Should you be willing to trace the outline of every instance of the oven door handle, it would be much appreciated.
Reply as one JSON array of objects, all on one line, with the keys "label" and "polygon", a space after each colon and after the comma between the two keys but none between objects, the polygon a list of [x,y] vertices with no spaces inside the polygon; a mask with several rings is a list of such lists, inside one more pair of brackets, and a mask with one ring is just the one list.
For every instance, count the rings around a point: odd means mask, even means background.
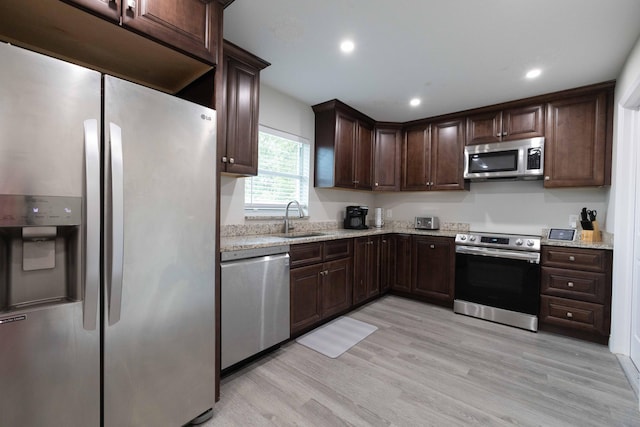
[{"label": "oven door handle", "polygon": [[481,247],[463,246],[456,246],[456,253],[484,256],[498,258],[512,259],[526,261],[537,264],[540,262],[540,253],[536,252],[513,251],[507,250]]}]

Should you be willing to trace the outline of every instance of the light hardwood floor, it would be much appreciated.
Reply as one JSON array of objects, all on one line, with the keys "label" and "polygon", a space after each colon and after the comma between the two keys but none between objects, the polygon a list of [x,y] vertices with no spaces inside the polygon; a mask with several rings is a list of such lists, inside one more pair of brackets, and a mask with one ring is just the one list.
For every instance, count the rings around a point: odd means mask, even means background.
[{"label": "light hardwood floor", "polygon": [[356,319],[376,325],[379,329],[337,359],[331,359],[293,342],[222,380],[220,401],[214,408],[214,418],[203,425],[207,427],[228,426],[538,426],[640,426],[638,402],[615,356],[605,347],[543,332],[535,333],[455,314],[450,310],[393,296],[386,296],[347,315]]}]

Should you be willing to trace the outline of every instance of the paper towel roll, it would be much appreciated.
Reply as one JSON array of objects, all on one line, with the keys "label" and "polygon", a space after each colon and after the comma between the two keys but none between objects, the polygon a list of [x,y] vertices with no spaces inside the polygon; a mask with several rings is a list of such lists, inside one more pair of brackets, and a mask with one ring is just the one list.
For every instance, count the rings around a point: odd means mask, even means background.
[{"label": "paper towel roll", "polygon": [[383,227],[384,223],[383,218],[383,212],[382,208],[375,208],[374,215],[374,227],[379,228]]}]

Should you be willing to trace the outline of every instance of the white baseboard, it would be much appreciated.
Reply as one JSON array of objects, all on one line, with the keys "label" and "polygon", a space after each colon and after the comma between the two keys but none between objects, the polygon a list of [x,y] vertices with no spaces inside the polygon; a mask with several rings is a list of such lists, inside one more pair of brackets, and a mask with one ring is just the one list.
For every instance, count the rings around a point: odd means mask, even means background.
[{"label": "white baseboard", "polygon": [[[631,386],[637,398],[640,398],[640,373],[635,365],[629,357],[625,355],[619,354],[615,354]],[[639,410],[640,408],[640,400],[639,401]]]}]

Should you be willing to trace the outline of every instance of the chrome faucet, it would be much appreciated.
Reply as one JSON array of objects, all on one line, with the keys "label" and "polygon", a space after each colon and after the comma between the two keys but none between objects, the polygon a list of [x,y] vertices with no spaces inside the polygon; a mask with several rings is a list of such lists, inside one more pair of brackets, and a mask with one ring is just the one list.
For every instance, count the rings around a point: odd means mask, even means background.
[{"label": "chrome faucet", "polygon": [[289,225],[289,219],[288,217],[289,213],[289,209],[292,204],[296,204],[299,214],[299,218],[303,218],[304,217],[303,212],[298,201],[294,200],[292,200],[287,204],[285,212],[284,221],[284,233],[289,233],[290,230],[294,228],[294,227]]}]

